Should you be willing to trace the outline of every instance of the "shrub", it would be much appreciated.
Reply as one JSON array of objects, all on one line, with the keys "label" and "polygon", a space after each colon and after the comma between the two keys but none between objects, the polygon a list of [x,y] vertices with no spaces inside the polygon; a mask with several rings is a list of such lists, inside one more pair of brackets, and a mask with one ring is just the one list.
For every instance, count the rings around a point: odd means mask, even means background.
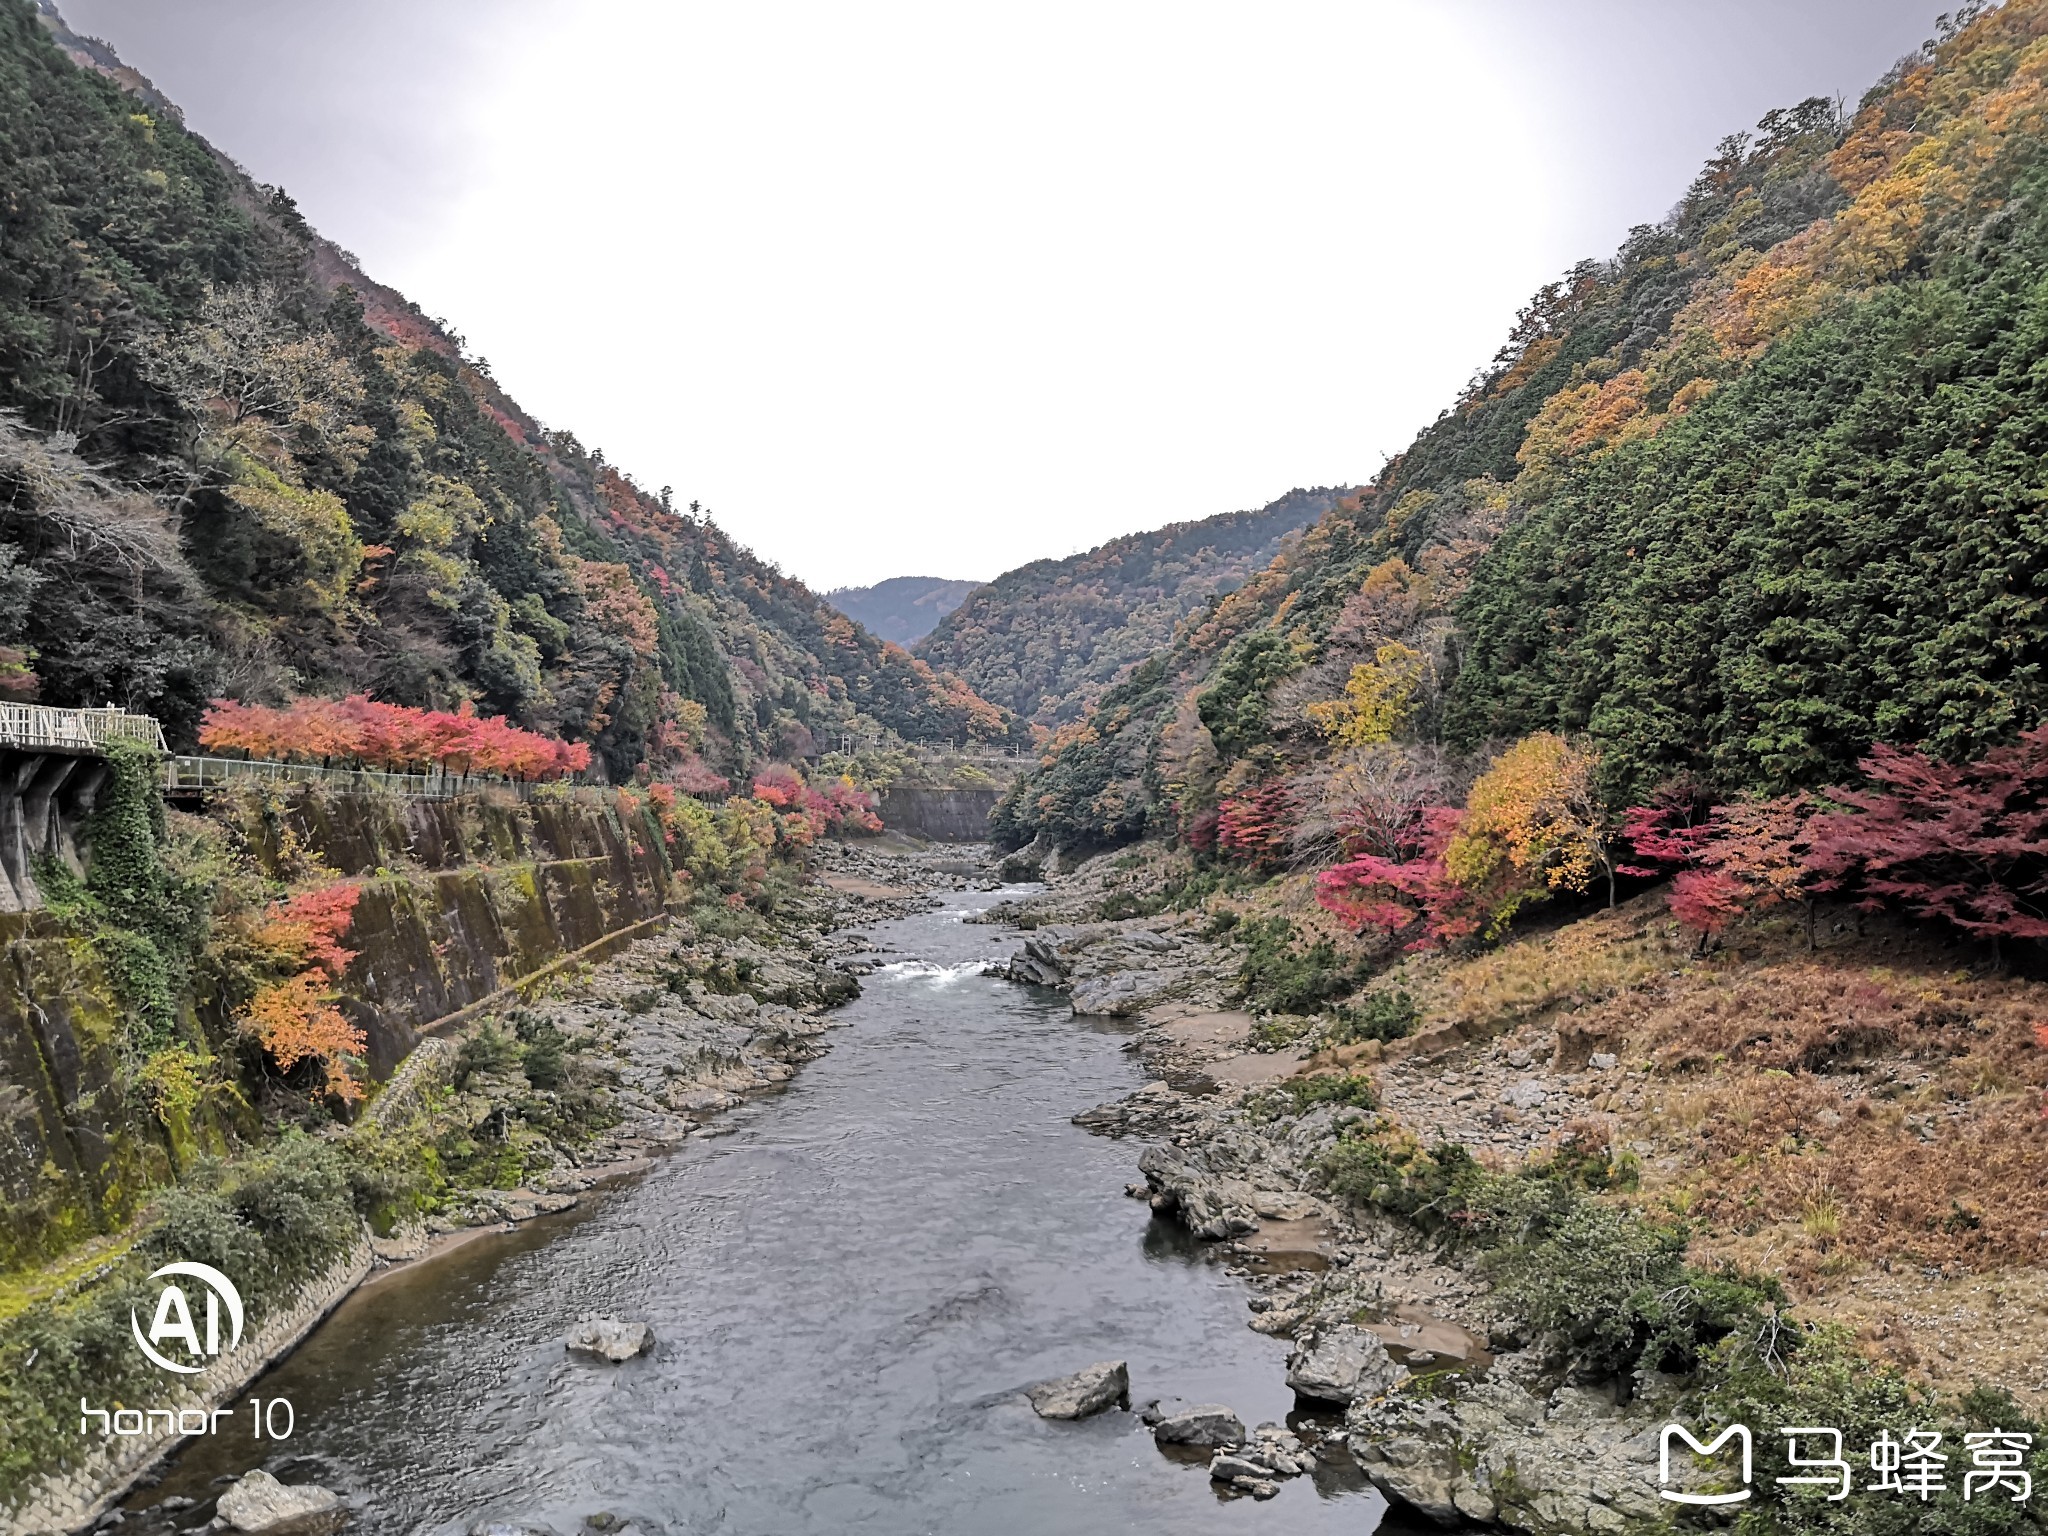
[{"label": "shrub", "polygon": [[1338,1009],[1325,1037],[1328,1044],[1340,1046],[1369,1040],[1388,1042],[1405,1038],[1414,1032],[1420,1021],[1420,1010],[1411,995],[1402,988],[1372,992],[1358,1004]]},{"label": "shrub", "polygon": [[1099,921],[1114,921],[1155,915],[1168,907],[1171,897],[1166,890],[1145,893],[1118,891],[1109,893],[1096,906],[1094,918]]},{"label": "shrub", "polygon": [[[1868,1447],[1882,1432],[1897,1440],[1905,1428],[1928,1428],[1942,1434],[1942,1451],[1949,1456],[1946,1491],[1925,1502],[1863,1493],[1838,1503],[1827,1501],[1828,1488],[1782,1486],[1778,1478],[1800,1474],[1788,1461],[1785,1436],[1760,1429],[1755,1435],[1754,1502],[1735,1522],[1736,1536],[1993,1536],[2040,1529],[2026,1504],[2015,1504],[2006,1493],[1961,1500],[1963,1475],[1969,1468],[1963,1435],[1996,1429],[2033,1436],[2024,1464],[2037,1490],[2048,1483],[2048,1439],[2043,1426],[2001,1389],[1977,1388],[1959,1398],[1944,1399],[1860,1354],[1846,1329],[1830,1324],[1819,1328],[1774,1327],[1729,1336],[1712,1354],[1703,1410],[1708,1422],[1765,1425],[1823,1425],[1843,1431],[1842,1456],[1855,1467],[1859,1487]],[[1803,1455],[1828,1454],[1827,1441],[1806,1441]]]},{"label": "shrub", "polygon": [[453,1077],[454,1086],[459,1091],[466,1090],[475,1075],[502,1071],[521,1062],[521,1050],[518,1041],[487,1020],[475,1031],[464,1038],[458,1050]]},{"label": "shrub", "polygon": [[1538,1241],[1510,1244],[1489,1257],[1486,1267],[1496,1276],[1499,1298],[1534,1329],[1564,1341],[1583,1368],[1604,1377],[1623,1375],[1641,1363],[1658,1369],[1691,1372],[1710,1345],[1762,1314],[1763,1305],[1784,1300],[1777,1283],[1733,1273],[1710,1274],[1685,1263],[1688,1234],[1681,1228],[1652,1225],[1632,1212],[1574,1196]]},{"label": "shrub", "polygon": [[1353,972],[1339,961],[1332,943],[1321,939],[1304,949],[1295,948],[1296,932],[1290,920],[1278,916],[1266,919],[1251,919],[1240,923],[1236,931],[1247,947],[1239,965],[1238,983],[1245,1002],[1279,1013],[1314,1013],[1326,1003],[1348,992],[1354,984]]},{"label": "shrub", "polygon": [[540,1015],[522,1011],[513,1018],[515,1034],[521,1045],[519,1056],[520,1064],[530,1084],[537,1089],[550,1090],[561,1087],[565,1074],[565,1037],[552,1020]]},{"label": "shrub", "polygon": [[1580,1370],[1602,1377],[1623,1376],[1640,1364],[1668,1370],[1692,1370],[1718,1340],[1763,1318],[1765,1306],[1784,1300],[1775,1282],[1731,1272],[1708,1273],[1685,1262],[1688,1233],[1589,1198],[1584,1187],[1590,1173],[1607,1182],[1610,1165],[1578,1153],[1503,1175],[1484,1169],[1462,1145],[1447,1142],[1425,1151],[1416,1143],[1377,1134],[1344,1136],[1323,1158],[1319,1173],[1333,1193],[1404,1218],[1449,1246],[1475,1246],[1504,1306],[1535,1331],[1557,1339]]},{"label": "shrub", "polygon": [[732,940],[766,935],[768,928],[760,915],[743,906],[736,907],[714,902],[699,902],[689,909],[690,920],[700,934]]},{"label": "shrub", "polygon": [[1376,1090],[1370,1077],[1359,1074],[1344,1075],[1322,1075],[1288,1080],[1279,1086],[1289,1103],[1291,1113],[1300,1114],[1322,1105],[1374,1110],[1379,1106]]}]

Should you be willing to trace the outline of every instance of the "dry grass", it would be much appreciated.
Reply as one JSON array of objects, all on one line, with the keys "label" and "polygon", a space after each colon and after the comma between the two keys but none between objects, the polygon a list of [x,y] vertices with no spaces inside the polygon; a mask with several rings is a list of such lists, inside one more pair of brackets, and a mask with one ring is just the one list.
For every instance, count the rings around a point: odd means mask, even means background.
[{"label": "dry grass", "polygon": [[[1520,1029],[1525,1042],[1549,1024],[1581,1044],[1592,1039],[1647,1075],[1599,1098],[1618,1142],[1645,1159],[1643,1202],[1691,1221],[1703,1257],[1724,1257],[1781,1273],[1808,1297],[1839,1287],[1844,1277],[1872,1269],[1961,1274],[2048,1263],[2048,1054],[2034,1040],[2034,1024],[2048,1019],[2048,985],[1970,968],[1977,958],[1913,927],[1874,925],[1865,934],[1845,915],[1821,924],[1823,949],[1809,955],[1802,926],[1791,919],[1739,929],[1716,957],[1700,960],[1655,891],[1610,912],[1597,912],[1473,957],[1407,956],[1386,978],[1414,994],[1424,1015],[1423,1053]],[[1306,879],[1275,881],[1249,906],[1287,913],[1307,932],[1323,932]],[[1360,942],[1344,936],[1339,953],[1362,953]]]},{"label": "dry grass", "polygon": [[1635,995],[1683,965],[1688,942],[1668,917],[1662,899],[1653,895],[1467,958],[1412,957],[1398,967],[1390,979],[1412,991],[1432,1033],[1446,1028],[1467,1039],[1484,1040],[1544,1017],[1572,1014],[1609,1001]]},{"label": "dry grass", "polygon": [[2048,984],[1991,973],[1981,958],[1913,928],[1828,922],[1818,954],[1792,921],[1741,932],[1714,958],[1697,959],[1654,894],[1613,913],[1602,913],[1475,957],[1408,959],[1396,973],[1425,1010],[1424,1052],[1517,1030],[1522,1044],[1543,1047],[1555,1029],[1564,1070],[1583,1063],[1590,1048],[1617,1052],[1625,1071],[1576,1078],[1594,1113],[1559,1133],[1589,1144],[1604,1138],[1642,1158],[1641,1187],[1626,1198],[1652,1216],[1685,1221],[1694,1232],[1694,1259],[1783,1277],[1803,1317],[1844,1321],[1870,1354],[1955,1391],[1988,1380],[2048,1408],[2048,1061],[2035,1027],[2048,1020]]},{"label": "dry grass", "polygon": [[1761,963],[1691,973],[1628,1023],[1629,1051],[1669,1084],[1629,1117],[1672,1182],[1687,1184],[1709,1243],[1767,1237],[1785,1274],[1805,1286],[1819,1286],[1861,1262],[1985,1268],[2048,1260],[2048,1127],[2040,1112],[2048,1058],[2032,1038],[2044,990],[2032,982],[1847,964],[1846,958]]}]

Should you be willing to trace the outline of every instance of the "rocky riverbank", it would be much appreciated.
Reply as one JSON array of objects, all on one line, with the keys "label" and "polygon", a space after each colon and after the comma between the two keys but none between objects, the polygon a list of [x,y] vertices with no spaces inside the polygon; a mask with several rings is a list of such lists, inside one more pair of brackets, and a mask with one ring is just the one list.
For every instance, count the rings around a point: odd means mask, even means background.
[{"label": "rocky riverbank", "polygon": [[1347,1130],[1394,1125],[1515,1155],[1553,1136],[1579,1096],[1625,1091],[1612,1060],[1574,1040],[1543,1061],[1521,1047],[1427,1035],[1386,1045],[1374,1040],[1313,1054],[1243,1008],[1233,993],[1238,956],[1199,911],[1092,922],[1107,889],[1127,884],[1101,859],[1057,879],[1043,896],[1008,905],[995,914],[1033,930],[1008,967],[1013,980],[1067,990],[1076,1013],[1129,1016],[1140,1024],[1131,1044],[1154,1080],[1134,1095],[1075,1116],[1090,1131],[1144,1142],[1129,1192],[1211,1242],[1249,1288],[1250,1327],[1294,1342],[1287,1375],[1303,1406],[1295,1452],[1258,1442],[1214,1450],[1211,1475],[1249,1492],[1329,1455],[1349,1455],[1391,1500],[1446,1526],[1490,1525],[1540,1534],[1669,1529],[1655,1492],[1657,1438],[1680,1384],[1642,1373],[1623,1383],[1576,1379],[1499,1305],[1487,1281],[1412,1224],[1361,1207],[1332,1193],[1325,1160]]}]

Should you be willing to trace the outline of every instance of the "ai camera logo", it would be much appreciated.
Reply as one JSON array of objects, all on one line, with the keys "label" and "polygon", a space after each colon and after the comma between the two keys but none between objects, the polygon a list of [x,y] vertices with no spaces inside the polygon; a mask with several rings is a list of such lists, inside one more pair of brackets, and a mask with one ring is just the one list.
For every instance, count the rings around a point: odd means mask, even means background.
[{"label": "ai camera logo", "polygon": [[[162,1369],[184,1375],[197,1374],[226,1350],[231,1352],[240,1342],[244,1319],[243,1302],[236,1287],[222,1272],[205,1264],[180,1260],[163,1266],[148,1278],[180,1277],[200,1282],[205,1287],[203,1331],[196,1317],[185,1287],[172,1280],[161,1292],[146,1336],[138,1314],[131,1309],[131,1325],[135,1340],[149,1360]],[[161,1351],[181,1346],[185,1363]],[[223,1311],[228,1325],[224,1346],[222,1336]]]}]

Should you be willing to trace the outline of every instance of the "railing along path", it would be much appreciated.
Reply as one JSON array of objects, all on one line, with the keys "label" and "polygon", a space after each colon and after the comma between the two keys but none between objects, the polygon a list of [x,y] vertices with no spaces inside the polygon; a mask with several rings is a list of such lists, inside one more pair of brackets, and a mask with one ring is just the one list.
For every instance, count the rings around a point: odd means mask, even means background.
[{"label": "railing along path", "polygon": [[103,709],[66,709],[34,704],[0,703],[0,746],[29,749],[100,753],[115,740],[134,740],[163,751],[167,750],[161,726],[153,717],[129,713],[111,705]]}]

